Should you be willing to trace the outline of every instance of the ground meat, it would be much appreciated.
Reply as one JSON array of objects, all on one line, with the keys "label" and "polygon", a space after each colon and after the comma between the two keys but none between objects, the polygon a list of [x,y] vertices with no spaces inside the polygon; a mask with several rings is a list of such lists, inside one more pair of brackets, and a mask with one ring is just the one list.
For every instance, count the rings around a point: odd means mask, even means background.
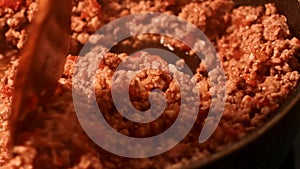
[{"label": "ground meat", "polygon": [[[299,61],[294,60],[296,64],[289,62],[290,56],[295,56],[299,49],[299,40],[295,38],[291,39],[284,39],[290,36],[284,16],[269,11],[274,11],[274,6],[269,4],[265,6],[265,10],[261,7],[241,7],[232,11],[233,24],[227,30],[227,35],[224,35],[218,42],[218,50],[220,55],[223,60],[223,66],[228,77],[227,84],[227,91],[228,95],[227,99],[229,103],[230,109],[225,109],[223,118],[233,119],[227,122],[233,123],[243,123],[246,130],[252,130],[254,126],[261,126],[268,118],[279,106],[285,100],[281,97],[288,95],[289,91],[295,87],[299,80]],[[297,76],[294,78],[287,78],[291,76]],[[286,86],[287,79],[290,79]],[[244,89],[240,95],[241,89]],[[239,115],[231,112],[237,112]],[[247,12],[247,17],[244,16]]]},{"label": "ground meat", "polygon": [[103,19],[101,7],[100,3],[99,5],[96,0],[73,0],[73,6],[71,20],[71,24],[72,36],[71,40],[70,53],[75,55],[79,52],[83,44],[85,44],[90,36],[92,34],[95,32],[104,24]]},{"label": "ground meat", "polygon": [[[179,90],[179,86],[176,84],[179,83],[183,86],[188,86],[188,78],[177,73],[174,65],[170,66],[162,59],[159,56],[151,55],[141,52],[143,53],[137,53],[131,57],[126,56],[124,61],[124,54],[120,54],[120,58],[116,55],[110,55],[104,58],[104,64],[97,73],[97,79],[95,88],[96,94],[98,97],[98,103],[102,107],[104,112],[108,112],[110,114],[103,114],[110,119],[106,119],[111,122],[111,126],[122,126],[116,130],[126,132],[127,135],[137,137],[149,137],[160,133],[169,127],[176,118],[180,107],[181,94],[185,92],[189,93],[191,91],[182,89],[180,94]],[[124,84],[129,83],[129,94],[132,103],[135,108],[140,111],[147,111],[150,107],[149,97],[150,93],[154,88],[165,92],[164,96],[168,104],[163,115],[157,120],[146,125],[140,124],[133,124],[129,122],[123,122],[122,116],[115,115],[113,106],[113,102],[110,93],[112,82],[112,72],[118,77],[113,81],[116,86],[114,90],[118,91],[118,94],[127,93],[127,88],[124,88]],[[121,61],[121,57],[126,65],[115,72],[114,72],[118,62],[117,60]],[[177,82],[168,74],[171,70],[180,80]],[[160,70],[150,69],[143,70],[144,67],[150,66],[154,67],[160,65]],[[164,103],[159,99],[162,99],[158,93],[153,93],[158,103]],[[141,116],[137,112],[136,114],[132,114],[132,116]],[[191,98],[189,102],[193,103],[193,98]],[[157,113],[158,110],[151,110]],[[106,60],[108,60],[115,60],[112,62]],[[106,105],[110,103],[110,107]],[[140,72],[139,73],[140,69],[144,71]],[[109,115],[114,113],[114,116]],[[115,66],[112,66],[113,62]],[[134,77],[133,75],[137,73]]]},{"label": "ground meat", "polygon": [[176,3],[171,0],[164,0],[144,1],[128,0],[120,1],[116,1],[102,0],[100,1],[103,5],[103,10],[104,20],[108,22],[127,15],[132,14],[147,12],[167,12],[172,13],[172,11],[168,11],[168,7],[175,4],[173,3]]},{"label": "ground meat", "polygon": [[[13,88],[13,79],[18,63],[18,56],[27,39],[27,26],[32,19],[37,8],[37,1],[27,1],[18,6],[5,0],[6,8],[0,2],[0,98],[1,102],[0,121],[0,164],[5,168],[72,168],[76,169],[89,168],[102,169],[131,168],[181,168],[187,165],[192,161],[204,160],[210,158],[212,154],[219,152],[238,141],[264,124],[271,118],[293,90],[298,86],[300,75],[300,41],[290,33],[284,16],[278,14],[276,8],[272,3],[264,6],[242,6],[234,9],[232,1],[222,0],[215,0],[199,1],[187,0],[183,1],[173,0],[164,1],[160,0],[150,1],[124,0],[73,0],[72,27],[72,41],[64,72],[61,78],[55,95],[49,99],[48,104],[41,106],[36,110],[37,118],[32,120],[24,130],[18,132],[12,154],[9,154],[11,141],[8,118],[11,113],[11,92]],[[205,122],[211,123],[213,119],[206,117],[213,100],[211,96],[213,90],[212,83],[217,80],[210,78],[203,62],[196,62],[195,73],[192,78],[198,90],[181,89],[184,94],[193,91],[199,92],[200,99],[198,117],[194,126],[188,135],[176,146],[166,153],[149,158],[133,159],[118,156],[108,152],[97,146],[84,132],[78,120],[74,109],[72,97],[72,88],[78,88],[84,92],[90,92],[87,88],[83,88],[80,83],[92,76],[93,67],[86,66],[96,61],[92,58],[84,57],[87,75],[83,75],[81,80],[77,85],[72,86],[74,66],[79,59],[78,53],[82,46],[95,31],[105,24],[120,17],[141,12],[163,12],[176,15],[194,24],[206,34],[214,44],[221,59],[227,80],[226,85],[226,100],[224,112],[220,122],[212,137],[203,144],[198,143],[199,132]],[[97,46],[90,54],[106,52],[101,63],[97,67],[95,89],[98,104],[102,110],[107,121],[119,132],[128,136],[141,137],[146,137],[161,133],[172,124],[178,113],[181,95],[173,77],[178,77],[183,85],[191,83],[187,75],[179,70],[185,62],[189,64],[186,55],[192,56],[190,49],[178,41],[166,36],[150,35],[140,35],[124,41],[112,50],[108,52],[103,46]],[[134,123],[124,119],[113,103],[111,93],[112,83],[114,74],[120,75],[114,80],[129,83],[129,93],[132,105],[138,110],[147,110],[150,106],[149,99],[150,91],[154,89],[160,89],[166,98],[168,105],[164,114],[158,120],[145,124]],[[144,52],[139,52],[131,55],[134,49],[148,48],[148,44],[173,51],[183,51],[178,53],[183,59],[175,61],[175,65],[167,63],[160,56]],[[175,32],[190,42],[194,41],[191,31],[180,32],[174,27]],[[128,29],[155,29],[139,23],[132,25],[128,25]],[[160,70],[150,69],[138,72],[138,68],[148,66],[154,66],[161,65]],[[122,93],[127,92],[122,85],[116,86],[118,92]],[[182,107],[188,119],[190,106]],[[129,63],[124,67],[117,67],[123,63]],[[199,101],[189,97],[192,103]],[[93,37],[90,41],[97,41],[97,37]],[[92,82],[86,82],[88,86],[92,86]],[[156,99],[162,99],[157,94]],[[117,33],[123,33],[120,29]]]},{"label": "ground meat", "polygon": [[190,3],[184,7],[179,15],[179,17],[183,18],[189,22],[194,24],[199,28],[212,40],[218,38],[224,31],[228,25],[230,21],[230,17],[229,12],[232,9],[233,5],[232,1],[216,0],[212,0],[214,1],[202,1],[198,2]]},{"label": "ground meat", "polygon": [[273,14],[263,20],[262,25],[263,25],[265,29],[263,33],[265,39],[269,41],[273,41],[279,39],[284,39],[289,38],[290,34],[290,32],[287,23],[286,23],[287,21],[285,17],[278,14]]},{"label": "ground meat", "polygon": [[0,23],[1,26],[0,31],[0,41],[1,45],[0,49],[0,53],[3,53],[5,49],[6,50],[10,50],[14,49],[19,50],[23,47],[27,40],[27,31],[26,29],[31,19],[33,13],[37,10],[36,6],[37,2],[35,1],[28,1],[28,4],[24,4],[15,9],[14,8],[6,7],[0,7],[0,18],[1,16]]}]

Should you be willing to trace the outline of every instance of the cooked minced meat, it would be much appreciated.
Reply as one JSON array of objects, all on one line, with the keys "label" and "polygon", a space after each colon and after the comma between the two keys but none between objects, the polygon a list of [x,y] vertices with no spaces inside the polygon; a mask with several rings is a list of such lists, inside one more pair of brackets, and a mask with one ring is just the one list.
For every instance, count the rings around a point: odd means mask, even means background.
[{"label": "cooked minced meat", "polygon": [[230,17],[229,12],[233,7],[233,2],[229,1],[219,0],[210,0],[200,3],[198,2],[194,2],[190,3],[183,7],[181,12],[179,13],[179,17],[180,17],[194,24],[210,38],[210,40],[218,39],[224,32],[230,23]]},{"label": "cooked minced meat", "polygon": [[71,26],[72,36],[71,40],[70,53],[75,54],[77,54],[80,50],[81,46],[85,44],[88,40],[89,36],[99,29],[104,23],[102,13],[101,5],[99,4],[98,4],[97,0],[73,0],[73,4],[71,20]]},{"label": "cooked minced meat", "polygon": [[[1,69],[0,94],[1,102],[0,121],[0,165],[9,168],[71,168],[78,169],[87,168],[104,169],[127,168],[179,168],[188,165],[190,161],[207,159],[213,154],[235,143],[249,133],[254,131],[270,119],[298,84],[300,75],[299,73],[300,41],[290,33],[285,17],[277,13],[276,7],[272,4],[254,7],[250,6],[243,6],[233,9],[233,4],[230,0],[184,1],[172,0],[164,1],[158,0],[152,1],[122,0],[73,0],[72,27],[70,54],[67,58],[65,69],[56,92],[46,105],[40,106],[37,112],[38,119],[33,119],[23,131],[18,131],[13,149],[13,156],[9,156],[10,135],[8,125],[8,118],[11,113],[11,92],[13,88],[13,79],[18,63],[18,54],[26,42],[27,34],[26,28],[37,8],[37,2],[27,1],[16,7],[0,7],[0,44],[0,59]],[[222,118],[216,130],[211,138],[203,144],[198,143],[198,138],[211,104],[211,83],[203,62],[200,63],[192,78],[196,82],[200,98],[198,118],[193,128],[180,144],[163,154],[154,157],[141,159],[130,159],[112,154],[104,150],[91,141],[82,129],[79,123],[73,106],[72,95],[72,81],[74,66],[78,59],[78,53],[82,46],[95,31],[105,24],[122,16],[148,11],[155,12],[164,12],[178,16],[196,25],[210,38],[218,52],[227,78],[226,85],[226,103]],[[161,56],[155,56],[149,53],[137,53],[132,56],[130,52],[126,53],[123,49],[142,48],[150,44],[156,46],[168,46],[180,50],[183,54],[192,55],[190,49],[170,37],[145,35],[128,39],[120,44],[119,48],[106,54],[97,71],[96,78],[96,97],[105,117],[114,128],[125,135],[140,137],[151,136],[162,132],[171,125],[176,117],[179,104],[180,95],[172,77],[168,74],[168,70],[174,68],[184,83],[189,83],[183,72],[176,69],[176,65],[167,65]],[[155,60],[164,65],[164,69],[158,70],[151,69],[140,72],[132,79],[118,79],[130,81],[130,95],[132,104],[139,110],[146,110],[150,107],[148,98],[150,91],[155,88],[162,90],[169,104],[165,112],[161,118],[148,124],[142,125],[125,120],[115,108],[110,93],[112,77],[114,73],[128,75],[127,69],[116,69],[121,62],[130,62],[134,65],[150,64]],[[177,66],[182,65],[183,60],[178,60]],[[193,40],[193,36],[187,36],[187,40]],[[120,91],[125,89],[119,86]]]}]

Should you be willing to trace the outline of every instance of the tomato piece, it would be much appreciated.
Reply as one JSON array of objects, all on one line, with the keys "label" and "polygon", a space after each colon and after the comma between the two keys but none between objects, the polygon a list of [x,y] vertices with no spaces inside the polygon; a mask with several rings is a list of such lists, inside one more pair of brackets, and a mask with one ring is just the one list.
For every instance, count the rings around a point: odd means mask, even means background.
[{"label": "tomato piece", "polygon": [[0,93],[1,93],[9,97],[10,95],[11,97],[12,91],[12,87],[6,86],[7,85],[1,87],[3,88],[0,89]]}]

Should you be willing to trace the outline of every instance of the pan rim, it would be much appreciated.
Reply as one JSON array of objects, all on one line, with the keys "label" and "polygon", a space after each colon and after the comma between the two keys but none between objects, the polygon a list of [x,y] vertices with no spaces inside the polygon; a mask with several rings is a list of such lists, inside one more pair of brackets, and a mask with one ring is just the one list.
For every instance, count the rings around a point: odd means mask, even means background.
[{"label": "pan rim", "polygon": [[210,165],[228,156],[237,152],[256,140],[257,140],[262,136],[268,131],[272,129],[275,125],[285,117],[297,103],[300,103],[300,84],[298,84],[295,90],[290,94],[286,100],[274,114],[267,122],[255,130],[248,134],[243,138],[242,138],[238,141],[226,146],[224,149],[216,153],[215,153],[204,159],[199,161],[199,160],[192,161],[188,166],[184,167],[184,169],[197,169],[205,167]]}]

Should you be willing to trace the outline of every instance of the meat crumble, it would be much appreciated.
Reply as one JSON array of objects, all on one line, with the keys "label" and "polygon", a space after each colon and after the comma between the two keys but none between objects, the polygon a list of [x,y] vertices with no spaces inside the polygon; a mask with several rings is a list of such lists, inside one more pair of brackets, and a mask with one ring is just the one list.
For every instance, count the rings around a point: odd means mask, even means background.
[{"label": "meat crumble", "polygon": [[[255,131],[273,117],[279,108],[298,85],[300,66],[299,62],[300,52],[300,40],[296,38],[290,33],[286,18],[278,13],[274,4],[267,4],[263,6],[246,6],[234,7],[233,1],[227,0],[185,1],[173,0],[138,1],[134,0],[73,0],[73,6],[71,22],[71,43],[65,69],[56,92],[46,105],[40,106],[36,113],[38,118],[31,122],[26,130],[18,132],[15,145],[11,148],[11,134],[8,127],[10,122],[8,120],[11,113],[11,92],[13,88],[13,80],[18,64],[19,54],[27,39],[27,28],[38,9],[38,1],[30,0],[9,2],[4,0],[0,5],[0,96],[1,100],[0,121],[0,165],[4,168],[71,168],[76,169],[93,168],[97,169],[134,168],[181,168],[188,165],[192,161],[209,159],[211,155],[218,152],[242,139],[248,134]],[[226,77],[226,99],[225,108],[220,123],[211,138],[202,144],[198,142],[200,131],[205,122],[209,121],[206,117],[211,105],[211,80],[208,76],[204,63],[200,62],[193,76],[200,98],[198,118],[190,133],[176,146],[163,154],[148,158],[132,159],[115,155],[106,151],[99,147],[86,135],[77,118],[74,108],[72,97],[72,81],[74,68],[79,58],[79,52],[84,44],[89,41],[92,34],[104,25],[120,17],[141,12],[161,12],[178,16],[194,24],[206,34],[215,47],[221,60]],[[147,137],[161,133],[170,126],[177,116],[180,105],[180,92],[172,77],[167,73],[174,69],[184,84],[189,82],[184,72],[177,69],[185,60],[178,60],[175,65],[166,63],[162,57],[145,52],[138,52],[132,56],[130,52],[126,53],[125,48],[139,49],[145,47],[149,44],[156,46],[168,46],[180,51],[186,55],[192,55],[192,51],[184,46],[179,42],[168,37],[153,35],[144,35],[128,39],[120,44],[119,49],[106,53],[96,73],[95,90],[98,104],[103,111],[106,119],[117,131],[125,135],[137,137]],[[162,90],[169,104],[164,113],[159,119],[147,124],[137,124],[124,119],[114,106],[110,93],[113,74],[118,73],[129,77],[132,72],[116,69],[124,61],[130,62],[132,67],[137,65],[142,66],[157,61],[165,67],[159,70],[151,69],[139,73],[132,79],[118,79],[130,81],[129,92],[133,106],[139,110],[147,110],[150,106],[148,98],[151,91],[155,88]],[[189,108],[183,108],[188,117]],[[124,89],[119,87],[120,93]],[[13,154],[9,153],[12,148]]]}]

